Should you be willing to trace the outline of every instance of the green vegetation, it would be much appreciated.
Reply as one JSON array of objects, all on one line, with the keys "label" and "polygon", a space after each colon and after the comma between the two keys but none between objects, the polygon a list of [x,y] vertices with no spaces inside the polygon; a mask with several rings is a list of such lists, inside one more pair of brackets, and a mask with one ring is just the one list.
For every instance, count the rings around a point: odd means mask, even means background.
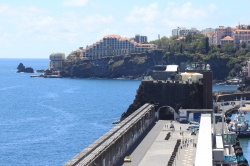
[{"label": "green vegetation", "polygon": [[250,49],[245,42],[241,43],[240,48],[236,48],[232,43],[225,43],[221,46],[213,45],[209,45],[209,39],[205,36],[201,34],[188,34],[186,37],[179,37],[175,36],[169,38],[164,36],[162,38],[149,42],[158,46],[158,50],[150,50],[140,53],[132,53],[124,55],[120,55],[112,56],[112,50],[110,56],[106,56],[92,59],[80,59],[80,51],[72,51],[68,57],[69,63],[65,63],[63,73],[65,76],[88,77],[109,77],[107,78],[126,76],[140,76],[146,73],[152,66],[160,64],[166,65],[175,64],[179,64],[182,62],[186,62],[203,61],[209,64],[213,72],[213,78],[221,80],[234,77],[240,74],[241,68],[246,65],[246,61],[250,58]]},{"label": "green vegetation", "polygon": [[214,71],[216,78],[220,79],[224,79],[233,77],[239,74],[242,66],[246,65],[246,62],[250,56],[250,48],[247,47],[246,43],[241,43],[241,47],[237,48],[231,43],[225,43],[221,46],[209,45],[209,38],[201,34],[189,34],[185,37],[179,37],[175,36],[169,38],[164,36],[160,39],[155,40],[150,42],[150,43],[158,45],[158,48],[166,51],[164,55],[164,60],[166,64],[179,64],[180,62],[197,61],[199,60],[204,61],[210,64],[213,71]]}]

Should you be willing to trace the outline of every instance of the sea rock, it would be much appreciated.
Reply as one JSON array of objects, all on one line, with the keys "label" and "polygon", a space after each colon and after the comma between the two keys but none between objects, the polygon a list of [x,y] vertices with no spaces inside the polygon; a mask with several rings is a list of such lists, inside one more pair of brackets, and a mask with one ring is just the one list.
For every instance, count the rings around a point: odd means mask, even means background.
[{"label": "sea rock", "polygon": [[20,63],[17,68],[19,70],[24,70],[25,68],[26,67],[22,64],[24,63]]},{"label": "sea rock", "polygon": [[17,68],[18,69],[17,73],[23,72],[26,73],[34,73],[34,72],[33,68],[29,67],[25,67],[22,63],[20,63]]}]

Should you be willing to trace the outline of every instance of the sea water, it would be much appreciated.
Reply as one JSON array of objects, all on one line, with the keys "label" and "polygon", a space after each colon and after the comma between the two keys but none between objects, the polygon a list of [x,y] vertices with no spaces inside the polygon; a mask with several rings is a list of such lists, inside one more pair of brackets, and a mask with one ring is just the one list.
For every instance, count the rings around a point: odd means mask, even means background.
[{"label": "sea water", "polygon": [[[122,114],[134,100],[140,81],[132,80],[98,79],[43,78],[31,78],[30,75],[38,75],[41,73],[16,73],[16,68],[21,61],[27,67],[32,67],[36,70],[49,68],[49,59],[0,59],[0,156],[0,165],[62,165],[90,144],[108,131],[113,127],[112,122],[118,120]],[[249,157],[250,151],[250,143],[249,139],[241,139],[244,155]],[[214,85],[212,90],[235,90],[237,86],[226,86]]]},{"label": "sea water", "polygon": [[41,73],[16,73],[16,68],[21,61],[27,67],[32,67],[36,70],[49,68],[49,59],[0,59],[0,150],[0,165],[62,165],[94,141],[113,127],[112,122],[119,120],[122,114],[134,100],[140,81],[132,80],[96,79],[44,78],[31,78],[30,75],[38,75]]}]

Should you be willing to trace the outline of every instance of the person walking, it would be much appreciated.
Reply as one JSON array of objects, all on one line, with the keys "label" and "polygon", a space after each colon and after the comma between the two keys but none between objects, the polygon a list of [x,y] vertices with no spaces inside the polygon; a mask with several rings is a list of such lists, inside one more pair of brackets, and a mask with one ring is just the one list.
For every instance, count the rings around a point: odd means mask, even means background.
[{"label": "person walking", "polygon": [[180,126],[180,130],[181,132],[181,128]]}]

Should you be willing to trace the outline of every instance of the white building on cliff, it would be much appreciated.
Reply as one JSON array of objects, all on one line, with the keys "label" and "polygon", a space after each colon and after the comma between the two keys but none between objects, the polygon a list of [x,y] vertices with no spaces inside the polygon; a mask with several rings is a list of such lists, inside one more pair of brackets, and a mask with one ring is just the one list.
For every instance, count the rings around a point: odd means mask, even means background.
[{"label": "white building on cliff", "polygon": [[80,57],[83,58],[88,58],[92,59],[105,56],[113,56],[117,55],[126,54],[134,52],[145,52],[146,50],[150,50],[157,49],[157,46],[153,44],[144,44],[138,43],[134,40],[129,38],[118,36],[120,35],[109,35],[105,36],[99,41],[89,46],[88,46],[84,49],[76,50],[80,52]]}]

